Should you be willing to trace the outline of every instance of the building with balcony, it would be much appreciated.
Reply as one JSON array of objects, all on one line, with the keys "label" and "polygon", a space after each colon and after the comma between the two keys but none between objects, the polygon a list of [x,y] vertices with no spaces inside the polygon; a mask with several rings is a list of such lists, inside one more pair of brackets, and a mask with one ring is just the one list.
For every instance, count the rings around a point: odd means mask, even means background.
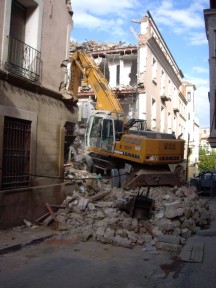
[{"label": "building with balcony", "polygon": [[66,68],[62,67],[62,62],[69,57],[70,35],[72,24],[72,10],[69,1],[54,0],[50,1],[36,0],[1,0],[0,6],[0,132],[0,227],[10,226],[22,223],[24,215],[30,221],[43,212],[45,200],[59,202],[64,196],[64,186],[62,186],[64,175],[64,149],[65,137],[70,134],[77,119],[77,110],[74,102],[70,95],[63,93],[67,73]]},{"label": "building with balcony", "polygon": [[210,133],[209,142],[212,148],[216,148],[216,2],[215,0],[211,0],[209,1],[210,5],[210,9],[205,9],[204,12],[205,23],[206,35],[208,41],[209,49],[209,60],[210,88],[209,92],[210,112]]}]

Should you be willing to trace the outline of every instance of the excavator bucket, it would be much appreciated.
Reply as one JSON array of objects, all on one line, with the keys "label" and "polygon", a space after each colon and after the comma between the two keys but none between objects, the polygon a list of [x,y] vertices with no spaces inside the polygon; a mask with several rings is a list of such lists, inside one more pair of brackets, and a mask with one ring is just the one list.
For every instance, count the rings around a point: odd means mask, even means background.
[{"label": "excavator bucket", "polygon": [[180,178],[174,173],[170,171],[163,170],[145,169],[141,169],[137,171],[133,171],[132,173],[128,174],[124,183],[124,188],[130,190],[130,189],[134,189],[138,187],[147,186],[180,186]]},{"label": "excavator bucket", "polygon": [[126,209],[132,217],[139,219],[143,219],[145,220],[150,218],[152,210],[154,204],[154,200],[150,198],[146,195],[146,196],[143,195],[138,193],[138,195],[132,198],[126,205]]}]

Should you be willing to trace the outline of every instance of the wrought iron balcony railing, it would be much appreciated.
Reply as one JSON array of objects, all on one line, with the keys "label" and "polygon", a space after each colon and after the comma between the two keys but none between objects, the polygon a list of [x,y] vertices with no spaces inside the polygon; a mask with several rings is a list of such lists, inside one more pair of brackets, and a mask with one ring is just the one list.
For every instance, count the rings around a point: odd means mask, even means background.
[{"label": "wrought iron balcony railing", "polygon": [[6,64],[6,68],[9,72],[34,82],[39,82],[40,70],[40,52],[23,42],[14,38],[15,37],[9,36],[8,35],[9,39],[8,54],[8,58]]}]

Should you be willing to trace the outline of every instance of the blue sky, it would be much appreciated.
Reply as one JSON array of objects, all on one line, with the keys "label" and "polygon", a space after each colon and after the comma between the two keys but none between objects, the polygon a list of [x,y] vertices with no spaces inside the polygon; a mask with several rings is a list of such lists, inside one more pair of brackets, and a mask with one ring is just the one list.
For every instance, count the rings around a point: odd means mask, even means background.
[{"label": "blue sky", "polygon": [[195,93],[195,112],[200,122],[200,127],[205,128],[209,127],[209,103],[208,99],[209,83],[208,48],[208,44],[205,32],[205,25],[204,21],[203,10],[209,8],[209,0],[180,0],[178,1],[170,0],[92,0],[72,0],[74,26],[71,34],[71,38],[79,42],[94,40],[98,42],[108,42],[117,43],[121,40],[127,44],[137,44],[137,41],[130,29],[131,25],[138,34],[140,33],[140,25],[131,21],[138,20],[147,15],[149,10],[167,45],[177,64],[185,76],[184,80],[190,81],[195,84],[197,89]]}]

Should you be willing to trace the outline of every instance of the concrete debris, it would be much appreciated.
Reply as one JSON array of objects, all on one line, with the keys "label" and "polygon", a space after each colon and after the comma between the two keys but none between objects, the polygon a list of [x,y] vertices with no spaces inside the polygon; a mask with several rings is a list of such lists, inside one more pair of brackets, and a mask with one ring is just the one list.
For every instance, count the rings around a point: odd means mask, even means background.
[{"label": "concrete debris", "polygon": [[25,219],[23,219],[23,221],[26,226],[27,227],[31,227],[32,225],[33,224],[29,221]]},{"label": "concrete debris", "polygon": [[[98,66],[100,67],[101,62],[104,57],[109,54],[116,55],[120,55],[121,52],[122,54],[122,50],[132,50],[136,51],[138,48],[138,46],[129,44],[128,45],[124,42],[114,43],[101,42],[97,42],[93,40],[83,42],[79,43],[75,41],[71,41],[70,44],[70,51],[71,53],[75,52],[78,48],[82,47],[87,53],[91,54],[97,54],[98,51],[98,57],[95,57],[95,61]],[[137,83],[133,85],[126,85],[122,84],[115,86],[117,87],[112,87],[112,90],[116,93],[122,93],[125,91],[136,92],[138,87],[139,88],[140,88],[140,84],[143,85],[143,80],[142,83]],[[83,81],[82,80],[80,88],[79,86],[79,92],[87,92],[91,91],[91,89],[88,84]],[[101,50],[104,54],[102,57],[101,54]],[[129,55],[125,54],[129,57],[131,57],[130,52]],[[136,53],[138,52],[133,52]]]},{"label": "concrete debris", "polygon": [[[58,223],[54,222],[55,228],[59,231],[61,239],[68,239],[84,241],[92,240],[130,248],[136,245],[143,246],[144,250],[155,254],[158,250],[163,249],[174,253],[178,253],[191,235],[202,229],[208,228],[212,217],[207,200],[200,198],[192,187],[175,187],[173,188],[164,186],[147,188],[143,187],[128,191],[121,188],[111,188],[111,182],[107,179],[99,179],[96,174],[87,172],[86,170],[77,170],[67,166],[66,181],[70,181],[74,178],[79,179],[74,182],[74,189],[66,198],[60,207],[66,207],[57,210],[55,213]],[[148,191],[148,195],[154,202],[149,220],[139,219],[130,215],[118,207],[128,201],[139,193],[144,193]],[[80,187],[86,188],[82,192]]]},{"label": "concrete debris", "polygon": [[81,43],[75,42],[77,41],[71,41],[70,44],[70,50],[71,52],[75,51],[78,47],[81,47],[86,50],[90,52],[94,51],[98,51],[111,50],[125,48],[138,47],[135,45],[130,45],[132,44],[126,45],[125,44],[127,43],[119,41],[119,43],[114,43],[100,42],[100,43],[94,40],[90,40]]}]

